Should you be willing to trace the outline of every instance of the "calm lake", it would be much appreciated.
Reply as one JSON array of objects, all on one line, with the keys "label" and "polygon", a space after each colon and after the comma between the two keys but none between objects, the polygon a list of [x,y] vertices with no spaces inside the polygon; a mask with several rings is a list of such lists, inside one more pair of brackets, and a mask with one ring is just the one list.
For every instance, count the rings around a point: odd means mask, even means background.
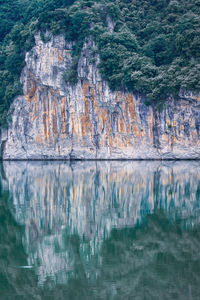
[{"label": "calm lake", "polygon": [[101,299],[154,299],[174,299],[189,300],[200,299],[200,161],[165,161],[130,161],[88,162],[5,162],[1,164],[0,181],[0,299]]}]

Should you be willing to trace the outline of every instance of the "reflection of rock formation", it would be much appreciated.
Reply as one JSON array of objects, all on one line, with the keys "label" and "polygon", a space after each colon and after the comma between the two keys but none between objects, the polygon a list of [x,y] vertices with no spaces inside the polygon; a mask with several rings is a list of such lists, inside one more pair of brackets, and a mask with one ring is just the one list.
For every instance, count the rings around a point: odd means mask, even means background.
[{"label": "reflection of rock formation", "polygon": [[73,274],[75,259],[71,243],[67,237],[77,234],[80,238],[80,256],[87,269],[91,258],[97,254],[103,241],[109,237],[112,228],[133,227],[135,223],[140,223],[145,215],[157,209],[163,209],[174,218],[177,214],[185,218],[198,216],[200,192],[200,162],[182,162],[172,163],[168,162],[163,164],[159,162],[112,162],[79,162],[71,164],[67,163],[15,162],[4,162],[4,168],[10,191],[12,195],[15,209],[15,217],[18,222],[26,225],[25,247],[29,257],[29,263],[39,265],[38,272],[41,284],[49,276],[53,276],[54,280],[61,282],[66,280],[66,271]]}]

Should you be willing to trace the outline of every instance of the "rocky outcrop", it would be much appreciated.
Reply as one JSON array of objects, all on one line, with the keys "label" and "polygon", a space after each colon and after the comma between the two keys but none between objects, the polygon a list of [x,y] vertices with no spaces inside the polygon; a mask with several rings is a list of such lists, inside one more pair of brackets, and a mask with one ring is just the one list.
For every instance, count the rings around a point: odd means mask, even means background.
[{"label": "rocky outcrop", "polygon": [[95,43],[90,39],[85,42],[78,65],[78,82],[74,87],[64,82],[63,75],[64,71],[69,68],[72,62],[71,54],[72,44],[65,41],[63,36],[52,37],[47,43],[42,42],[39,33],[35,38],[36,46],[26,54],[26,65],[21,76],[23,87],[24,95],[16,98],[11,108],[12,114],[12,119],[8,130],[7,137],[2,146],[3,159],[132,159],[192,159],[200,159],[200,98],[185,94],[177,101],[169,98],[161,112],[150,106],[146,106],[142,98],[131,93],[111,92],[106,81],[102,80],[97,68],[99,61],[98,55],[94,54]]}]

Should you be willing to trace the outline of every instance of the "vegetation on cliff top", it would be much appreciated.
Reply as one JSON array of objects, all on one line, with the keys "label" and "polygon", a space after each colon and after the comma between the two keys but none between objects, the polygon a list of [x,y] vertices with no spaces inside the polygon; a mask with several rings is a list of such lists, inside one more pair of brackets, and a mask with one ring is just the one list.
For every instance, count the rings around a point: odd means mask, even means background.
[{"label": "vegetation on cliff top", "polygon": [[[196,91],[200,91],[200,0],[87,0],[0,0],[0,125],[5,124],[9,107],[14,97],[21,92],[19,77],[24,64],[24,55],[34,44],[34,34],[39,30],[44,33],[48,28],[54,34],[64,33],[67,40],[75,41],[73,52],[74,61],[72,70],[66,74],[66,79],[75,84],[77,75],[76,68],[77,62],[84,41],[87,36],[92,35],[96,42],[101,61],[99,67],[103,79],[107,79],[112,90],[122,89],[141,93],[150,103],[166,99],[170,93],[176,98],[181,88]],[[109,23],[113,23],[114,30],[109,30]]]}]

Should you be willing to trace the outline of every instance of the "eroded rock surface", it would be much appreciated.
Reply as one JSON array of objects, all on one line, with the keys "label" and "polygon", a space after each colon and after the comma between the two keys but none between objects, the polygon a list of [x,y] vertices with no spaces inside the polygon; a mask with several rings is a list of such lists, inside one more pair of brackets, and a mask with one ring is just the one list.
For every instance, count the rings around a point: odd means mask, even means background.
[{"label": "eroded rock surface", "polygon": [[111,92],[106,81],[102,80],[97,67],[99,60],[98,56],[93,57],[92,50],[95,46],[94,42],[90,39],[84,44],[78,66],[78,83],[73,87],[63,81],[63,73],[70,65],[72,60],[71,56],[72,44],[65,41],[63,36],[52,37],[49,42],[43,43],[39,34],[35,38],[36,46],[26,54],[26,65],[22,73],[21,80],[23,84],[24,95],[16,98],[11,108],[13,110],[12,119],[3,147],[3,159],[70,159],[74,158],[83,159],[137,159],[200,158],[200,99],[191,95],[184,95],[180,101],[169,100],[162,111],[157,111],[150,106],[145,105],[143,99],[130,93]]}]

